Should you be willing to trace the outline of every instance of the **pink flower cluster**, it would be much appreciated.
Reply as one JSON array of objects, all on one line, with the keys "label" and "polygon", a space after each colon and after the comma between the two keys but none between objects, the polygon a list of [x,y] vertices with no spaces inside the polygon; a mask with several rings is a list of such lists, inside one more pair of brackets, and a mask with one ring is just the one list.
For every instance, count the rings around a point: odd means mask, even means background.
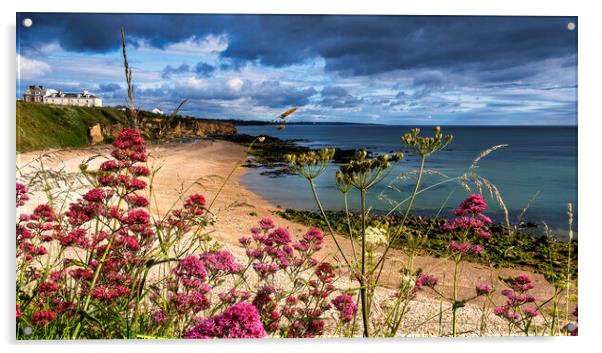
[{"label": "pink flower cluster", "polygon": [[458,216],[451,222],[445,222],[443,225],[443,230],[450,232],[458,231],[461,232],[473,232],[478,237],[484,239],[488,239],[492,236],[487,227],[488,225],[492,224],[492,220],[481,212],[486,210],[487,205],[482,195],[478,194],[472,194],[462,201],[458,208],[454,210],[454,215]]},{"label": "pink flower cluster", "polygon": [[416,280],[415,283],[415,287],[418,291],[419,290],[425,287],[432,288],[433,288],[437,285],[438,281],[438,280],[435,276],[431,275],[424,274],[420,274]]},{"label": "pink flower cluster", "polygon": [[354,301],[352,296],[345,294],[341,294],[335,298],[331,302],[334,307],[335,307],[339,314],[339,318],[342,322],[347,323],[352,321],[358,309],[357,305]]},{"label": "pink flower cluster", "polygon": [[480,245],[476,244],[472,244],[468,242],[458,242],[454,240],[453,239],[450,243],[449,247],[452,252],[459,253],[464,253],[478,255],[482,252],[482,248]]},{"label": "pink flower cluster", "polygon": [[[17,261],[30,262],[48,253],[46,242],[56,241],[62,253],[68,248],[74,248],[75,252],[85,252],[85,261],[65,259],[60,270],[48,276],[30,266],[31,273],[28,277],[32,281],[39,281],[32,306],[40,309],[29,314],[32,321],[38,324],[46,324],[61,314],[73,315],[77,300],[69,290],[73,284],[66,285],[66,275],[72,278],[78,294],[102,302],[104,307],[110,307],[117,300],[130,297],[132,283],[131,268],[140,264],[143,247],[152,244],[154,233],[148,212],[144,209],[148,204],[148,200],[135,192],[146,188],[146,182],[139,178],[150,175],[148,168],[140,163],[146,161],[146,149],[144,140],[136,129],[123,129],[113,144],[112,159],[102,162],[96,179],[98,184],[83,194],[79,200],[71,204],[66,212],[58,215],[49,204],[38,205],[31,214],[22,213],[17,224]],[[17,207],[22,205],[28,200],[27,189],[23,184],[17,183]],[[98,270],[96,281],[92,286],[92,279]]]},{"label": "pink flower cluster", "polygon": [[[326,262],[321,262],[314,270],[317,280],[313,280],[308,281],[308,292],[299,294],[298,296],[289,296],[286,301],[286,305],[282,309],[282,315],[287,318],[289,324],[286,328],[287,337],[303,337],[307,338],[323,335],[325,323],[322,317],[327,310],[331,309],[331,305],[327,300],[330,295],[334,292],[336,288],[333,284],[336,274],[331,264]],[[353,308],[346,308],[345,316],[354,315],[349,311]],[[339,302],[342,309],[343,303]]]},{"label": "pink flower cluster", "polygon": [[477,296],[486,295],[487,295],[493,292],[493,288],[491,285],[487,284],[476,285],[475,289]]},{"label": "pink flower cluster", "polygon": [[201,320],[191,329],[185,333],[184,338],[196,339],[201,338],[262,338],[266,336],[266,332],[263,327],[257,310],[252,304],[242,302],[227,308],[222,314]]},{"label": "pink flower cluster", "polygon": [[259,221],[259,226],[251,229],[252,237],[243,237],[238,240],[245,247],[247,256],[252,260],[252,267],[260,277],[265,278],[272,276],[280,270],[284,270],[297,271],[307,269],[316,265],[318,262],[311,257],[314,253],[321,249],[324,237],[320,230],[313,228],[308,230],[299,242],[293,242],[290,233],[287,229],[281,227],[277,228],[271,218],[264,218]]},{"label": "pink flower cluster", "polygon": [[504,281],[511,287],[503,290],[502,290],[501,294],[507,297],[506,304],[495,308],[494,310],[494,314],[505,319],[514,325],[516,325],[524,329],[527,327],[531,319],[539,315],[537,308],[526,305],[530,303],[535,303],[536,298],[527,292],[535,287],[528,276],[522,274],[518,276]]},{"label": "pink flower cluster", "polygon": [[22,206],[29,200],[28,189],[24,184],[17,182],[16,185],[16,206],[18,207]]},{"label": "pink flower cluster", "polygon": [[239,273],[242,269],[242,265],[238,263],[233,255],[229,251],[223,250],[224,251],[208,252],[204,253],[200,255],[200,259],[204,264],[206,269],[211,273],[211,277],[213,278],[224,275]]},{"label": "pink flower cluster", "polygon": [[487,205],[482,195],[478,194],[471,194],[464,200],[460,204],[458,208],[454,210],[455,219],[451,222],[447,221],[443,224],[442,229],[457,236],[458,240],[452,240],[449,245],[450,250],[455,254],[465,254],[480,255],[483,250],[482,246],[475,242],[488,239],[492,236],[487,226],[492,223],[491,219],[483,214]]}]

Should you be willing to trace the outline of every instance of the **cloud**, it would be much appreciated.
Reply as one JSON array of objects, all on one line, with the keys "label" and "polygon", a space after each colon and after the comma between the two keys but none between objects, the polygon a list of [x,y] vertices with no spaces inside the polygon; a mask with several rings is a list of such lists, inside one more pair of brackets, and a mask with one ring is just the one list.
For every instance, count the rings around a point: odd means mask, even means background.
[{"label": "cloud", "polygon": [[172,67],[171,65],[167,65],[162,71],[161,77],[165,79],[170,78],[173,74],[177,74],[190,72],[190,66],[187,64],[183,64],[178,67]]},{"label": "cloud", "polygon": [[228,39],[226,35],[217,35],[209,34],[202,38],[198,38],[194,35],[187,39],[186,40],[167,45],[163,50],[169,52],[192,54],[209,53],[217,53],[222,52],[228,48]]},{"label": "cloud", "polygon": [[211,65],[204,62],[200,62],[196,65],[194,70],[198,77],[209,77],[215,71],[215,67]]},{"label": "cloud", "polygon": [[18,76],[22,79],[33,79],[38,78],[51,71],[51,67],[48,63],[38,60],[29,58],[18,54],[17,57],[17,64]]},{"label": "cloud", "polygon": [[99,87],[106,101],[123,99],[123,89],[112,86],[123,80],[120,52],[120,28],[125,25],[138,102],[142,107],[169,106],[184,98],[192,99],[186,108],[193,116],[209,114],[258,118],[272,117],[277,110],[293,105],[302,107],[296,118],[318,120],[339,119],[360,121],[376,116],[380,122],[395,122],[432,117],[432,122],[452,122],[472,114],[492,121],[521,123],[527,113],[538,115],[527,119],[558,121],[574,122],[576,114],[577,31],[566,31],[566,22],[578,20],[572,17],[387,16],[208,15],[94,14],[28,13],[36,25],[19,31],[19,50],[26,59],[34,59],[30,72],[37,72],[36,83],[59,87],[61,82],[74,81],[87,87]]},{"label": "cloud", "polygon": [[[565,24],[571,21],[576,22],[576,18],[569,17],[405,16],[320,16],[270,15],[169,15],[119,14],[108,16],[100,14],[64,14],[31,14],[36,26],[19,33],[25,46],[36,41],[40,32],[59,41],[62,47],[76,51],[105,52],[118,49],[120,41],[119,29],[124,25],[130,36],[143,39],[144,46],[182,53],[219,52],[223,58],[261,63],[268,66],[279,67],[300,63],[312,57],[320,57],[326,59],[326,70],[350,76],[367,75],[402,69],[423,68],[439,69],[453,66],[457,70],[500,70],[533,61],[576,53],[577,31],[568,31]],[[65,30],[79,27],[83,30]]]},{"label": "cloud", "polygon": [[121,87],[119,84],[115,83],[109,83],[107,84],[99,84],[99,90],[102,92],[114,92],[121,89]]},{"label": "cloud", "polygon": [[195,73],[197,77],[202,77],[206,78],[211,76],[216,69],[215,67],[207,63],[200,61],[192,68],[187,64],[181,64],[180,66],[174,67],[170,65],[165,66],[161,73],[161,77],[165,79],[170,79],[173,75],[177,75],[191,73]]},{"label": "cloud", "polygon": [[309,98],[315,95],[317,92],[313,87],[305,88],[298,88],[293,85],[283,83],[279,81],[269,80],[271,81],[265,81],[251,89],[252,91],[249,96],[258,104],[264,106],[275,108],[283,108],[293,106],[303,106],[309,103]]},{"label": "cloud", "polygon": [[338,86],[327,86],[322,89],[320,94],[322,98],[320,105],[325,107],[338,108],[352,108],[358,106],[361,102],[361,100],[349,94],[345,88]]}]

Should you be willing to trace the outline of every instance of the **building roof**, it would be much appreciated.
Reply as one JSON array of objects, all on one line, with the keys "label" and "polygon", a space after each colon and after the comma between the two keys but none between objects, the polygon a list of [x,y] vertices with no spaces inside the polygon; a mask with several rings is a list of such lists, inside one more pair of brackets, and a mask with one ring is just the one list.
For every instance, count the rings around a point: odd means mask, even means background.
[{"label": "building roof", "polygon": [[44,86],[38,86],[32,85],[25,91],[25,95],[29,94],[33,94],[36,92],[43,93],[44,97],[57,98],[100,98],[84,89],[82,92],[78,93],[69,92],[65,92],[61,90],[57,90],[49,88],[45,88]]}]

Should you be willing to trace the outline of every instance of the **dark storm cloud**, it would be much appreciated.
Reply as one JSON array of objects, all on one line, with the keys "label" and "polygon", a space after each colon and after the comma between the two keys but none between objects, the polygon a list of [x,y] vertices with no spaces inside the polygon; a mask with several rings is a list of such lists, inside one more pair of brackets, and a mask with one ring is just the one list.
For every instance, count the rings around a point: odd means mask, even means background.
[{"label": "dark storm cloud", "polygon": [[322,100],[320,101],[320,105],[325,107],[338,108],[352,108],[358,106],[361,102],[361,100],[351,95],[345,88],[338,86],[328,86],[324,87],[321,93]]},{"label": "dark storm cloud", "polygon": [[[400,69],[441,68],[461,73],[465,71],[480,72],[490,81],[503,81],[531,74],[510,69],[535,61],[576,55],[577,31],[568,31],[566,26],[569,21],[576,22],[576,18],[562,17],[459,17],[437,16],[366,16],[198,15],[52,14],[18,14],[18,22],[25,16],[33,18],[34,27],[19,29],[21,46],[34,48],[39,40],[48,41],[56,40],[67,50],[85,52],[104,52],[118,49],[120,44],[120,27],[125,26],[129,38],[141,38],[159,48],[191,37],[209,34],[228,34],[229,46],[221,55],[232,60],[225,65],[240,65],[245,62],[256,62],[269,66],[280,67],[303,62],[309,58],[320,57],[325,59],[327,71],[335,71],[346,76],[369,75]],[[574,66],[576,62],[566,62],[567,67]]]},{"label": "dark storm cloud", "polygon": [[122,87],[118,84],[116,83],[109,83],[107,84],[99,84],[99,90],[102,92],[114,92],[120,89]]},{"label": "dark storm cloud", "polygon": [[200,62],[196,65],[194,70],[198,77],[209,77],[215,71],[215,67],[211,65],[204,62]]},{"label": "dark storm cloud", "polygon": [[163,69],[161,74],[162,78],[167,79],[171,77],[175,74],[181,74],[193,72],[199,77],[206,78],[211,76],[216,69],[215,67],[211,65],[204,62],[198,62],[193,69],[187,64],[182,64],[178,67],[174,67],[170,65],[168,65]]},{"label": "dark storm cloud", "polygon": [[210,85],[206,87],[196,89],[191,87],[181,86],[172,87],[164,86],[154,89],[146,89],[139,92],[141,98],[159,97],[168,98],[173,101],[178,101],[184,99],[190,99],[199,102],[224,101],[234,101],[240,99],[250,99],[255,106],[274,108],[280,108],[294,106],[303,106],[308,104],[311,97],[319,93],[312,87],[304,88],[300,88],[290,85],[285,85],[276,80],[268,80],[257,84],[252,84],[248,82],[244,83],[240,90],[235,90],[225,85]]},{"label": "dark storm cloud", "polygon": [[190,66],[186,64],[183,64],[178,67],[172,67],[171,65],[167,65],[163,70],[161,76],[165,79],[169,78],[174,74],[185,73],[190,72]]}]

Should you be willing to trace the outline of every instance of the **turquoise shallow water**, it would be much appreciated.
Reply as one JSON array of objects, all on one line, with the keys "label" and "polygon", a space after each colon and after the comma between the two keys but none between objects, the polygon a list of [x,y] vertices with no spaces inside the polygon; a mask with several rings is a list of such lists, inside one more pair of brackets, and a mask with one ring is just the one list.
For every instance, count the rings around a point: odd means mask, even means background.
[{"label": "turquoise shallow water", "polygon": [[[461,176],[481,152],[495,145],[507,144],[508,146],[495,151],[481,161],[477,173],[497,186],[510,212],[510,221],[515,221],[529,200],[537,193],[524,218],[535,223],[545,222],[560,236],[566,235],[567,225],[566,209],[569,202],[574,203],[575,229],[577,225],[577,127],[544,127],[450,126],[442,127],[444,134],[453,134],[454,140],[448,147],[429,158],[426,167],[451,177]],[[266,134],[284,139],[295,139],[300,144],[312,147],[338,147],[348,149],[365,148],[377,153],[389,153],[393,151],[407,152],[400,141],[400,136],[412,127],[405,126],[361,125],[290,125],[279,131],[272,126],[237,126],[238,132],[254,135]],[[249,170],[243,181],[250,189],[282,207],[312,210],[316,207],[305,180],[296,176],[287,176],[274,178],[258,175],[262,170]],[[418,157],[406,152],[404,159],[378,187],[370,190],[369,203],[374,210],[385,211],[391,208],[388,200],[400,200],[408,196],[415,180],[403,178],[404,174],[418,168]],[[419,195],[414,209],[416,214],[435,215],[442,207],[442,215],[451,217],[451,211],[468,194],[458,183],[450,182]],[[334,182],[334,173],[338,166],[333,164],[317,180],[318,189],[323,203],[327,209],[341,209],[343,204],[341,195]],[[490,214],[498,223],[504,219],[501,210],[494,200],[488,197]],[[424,187],[443,180],[441,176],[426,175]],[[421,127],[423,135],[432,135],[432,127]],[[352,195],[352,204],[356,204],[357,195]]]}]

